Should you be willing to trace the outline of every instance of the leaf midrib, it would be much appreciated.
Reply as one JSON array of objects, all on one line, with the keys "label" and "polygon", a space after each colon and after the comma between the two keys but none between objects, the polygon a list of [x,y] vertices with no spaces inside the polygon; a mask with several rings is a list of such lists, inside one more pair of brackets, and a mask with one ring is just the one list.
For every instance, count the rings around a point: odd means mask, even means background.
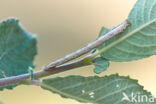
[{"label": "leaf midrib", "polygon": [[[99,50],[92,55],[95,56],[96,56],[102,53],[103,53],[109,49],[113,47],[121,42],[126,39],[133,35],[144,28],[156,21],[156,18],[154,19],[149,22],[148,22],[142,26],[141,26],[138,28],[132,31],[126,35],[125,35],[119,39],[117,40],[116,40],[105,47]],[[119,33],[119,35],[120,35],[120,34]]]},{"label": "leaf midrib", "polygon": [[[72,98],[76,99],[80,101],[87,102],[88,103],[92,101],[85,99],[84,99],[80,97],[74,96],[72,95],[59,90],[60,89],[57,89],[53,87],[42,82],[42,85],[40,85],[44,88],[47,88],[48,89],[56,92],[62,95],[67,96],[70,98]],[[92,103],[97,104],[99,103],[92,102]]]}]

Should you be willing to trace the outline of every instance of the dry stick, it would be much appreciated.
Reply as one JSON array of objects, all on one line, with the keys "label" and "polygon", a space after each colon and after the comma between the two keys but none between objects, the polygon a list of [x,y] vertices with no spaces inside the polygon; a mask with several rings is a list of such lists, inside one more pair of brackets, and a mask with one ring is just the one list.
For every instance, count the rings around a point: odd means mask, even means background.
[{"label": "dry stick", "polygon": [[124,22],[111,31],[104,35],[91,42],[85,46],[77,50],[76,51],[66,55],[66,56],[63,57],[54,61],[53,61],[47,65],[42,68],[45,70],[50,70],[48,69],[56,66],[61,65],[72,60],[77,58],[89,52],[93,49],[99,46],[105,42],[107,40],[123,31],[129,24],[128,20],[125,20]]},{"label": "dry stick", "polygon": [[[102,36],[94,41],[90,43],[84,47],[78,50],[77,51],[70,54],[51,63],[52,64],[48,64],[45,68],[45,70],[38,71],[33,73],[34,77],[36,78],[40,78],[51,75],[65,71],[76,68],[89,65],[92,63],[84,63],[84,60],[88,58],[89,59],[91,59],[95,56],[89,55],[81,59],[74,62],[72,62],[67,64],[63,64],[74,59],[81,56],[82,55],[86,54],[86,53],[102,44],[107,40],[123,31],[129,24],[128,20],[125,20],[122,24],[117,27],[106,34]],[[18,83],[26,80],[30,78],[30,74],[21,74],[23,75],[14,76],[0,79],[0,86],[2,86],[10,84]],[[61,65],[62,64],[64,65]]]}]

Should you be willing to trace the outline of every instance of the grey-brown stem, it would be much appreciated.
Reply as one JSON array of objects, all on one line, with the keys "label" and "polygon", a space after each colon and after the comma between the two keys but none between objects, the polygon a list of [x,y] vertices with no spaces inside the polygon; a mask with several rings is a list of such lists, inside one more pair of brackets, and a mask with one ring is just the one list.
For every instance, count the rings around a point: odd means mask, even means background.
[{"label": "grey-brown stem", "polygon": [[[101,45],[107,40],[123,31],[129,24],[128,20],[125,20],[124,22],[106,34],[102,36],[94,41],[72,53],[67,55],[66,56],[55,61],[51,63],[44,67],[45,70],[38,71],[33,74],[35,78],[40,78],[51,75],[62,72],[76,68],[89,65],[91,64],[90,62],[86,62],[89,58],[89,61],[93,61],[92,60],[95,56],[91,54],[83,58],[73,62],[67,64],[63,64],[74,59],[83,55],[87,53],[93,49]],[[0,79],[0,86],[8,85],[9,84],[18,83],[26,80],[30,78],[30,74],[24,74],[22,75],[14,76]]]},{"label": "grey-brown stem", "polygon": [[99,46],[105,42],[107,40],[123,31],[129,24],[129,22],[130,21],[126,20],[118,26],[117,27],[106,34],[102,36],[91,42],[85,46],[77,50],[76,51],[66,55],[67,56],[65,56],[54,61],[43,67],[44,70],[48,70],[48,69],[56,66],[61,65],[72,60],[77,58],[89,52],[93,49]]}]

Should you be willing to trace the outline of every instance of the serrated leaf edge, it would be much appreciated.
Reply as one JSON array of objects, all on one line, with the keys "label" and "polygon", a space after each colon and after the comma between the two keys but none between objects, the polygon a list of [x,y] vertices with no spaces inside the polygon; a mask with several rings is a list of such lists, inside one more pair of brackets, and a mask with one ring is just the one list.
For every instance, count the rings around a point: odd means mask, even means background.
[{"label": "serrated leaf edge", "polygon": [[[44,78],[42,81],[41,87],[44,89],[45,88],[51,91],[56,94],[59,94],[61,97],[66,98],[71,98],[76,100],[80,102],[91,103],[97,104],[99,103],[92,102],[88,100],[75,96],[72,95],[61,91],[58,89],[54,87],[52,87],[48,85],[43,82]],[[130,76],[119,76],[118,72],[117,74],[106,75],[101,77],[94,75],[96,76],[87,76],[90,77],[96,77],[100,78],[113,77],[119,77],[124,78],[128,80],[132,80],[132,82],[136,83],[140,89],[141,90],[142,90],[149,94],[150,96],[151,94],[151,92],[150,92],[146,90],[145,90],[144,86],[140,85],[138,82],[138,80],[130,78]],[[54,78],[59,78],[63,79],[67,77],[77,76],[78,77],[83,77],[85,76],[77,75],[71,75],[67,76],[61,77],[56,77]]]}]

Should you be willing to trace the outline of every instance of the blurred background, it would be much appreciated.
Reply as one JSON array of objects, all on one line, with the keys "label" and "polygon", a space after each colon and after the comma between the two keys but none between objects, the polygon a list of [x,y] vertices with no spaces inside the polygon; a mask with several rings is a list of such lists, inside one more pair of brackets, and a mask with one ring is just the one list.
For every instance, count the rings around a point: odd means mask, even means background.
[{"label": "blurred background", "polygon": [[[38,54],[35,59],[36,71],[41,69],[42,66],[48,63],[53,60],[63,56],[81,47],[96,38],[102,26],[111,27],[119,24],[128,17],[128,13],[136,1],[137,0],[0,0],[0,21],[10,17],[14,17],[19,18],[22,24],[28,31],[37,35],[38,41]],[[26,86],[22,85],[17,87],[13,90],[5,90],[0,92],[0,99],[6,104],[82,104],[74,100],[61,98],[59,95],[47,91],[35,86]],[[155,64],[156,60],[156,55],[142,60],[136,61],[119,63],[115,62],[111,62],[111,64],[107,71],[106,71],[99,75],[107,75],[111,74],[118,73],[125,76],[130,75],[130,77],[134,79],[138,79],[140,84],[145,86],[145,90],[146,89],[156,95],[156,85],[154,82],[156,78],[155,73],[156,73]],[[56,76],[63,76],[71,74],[87,76],[95,75],[93,72],[93,65],[88,67],[80,68],[70,71],[55,75]]]}]

